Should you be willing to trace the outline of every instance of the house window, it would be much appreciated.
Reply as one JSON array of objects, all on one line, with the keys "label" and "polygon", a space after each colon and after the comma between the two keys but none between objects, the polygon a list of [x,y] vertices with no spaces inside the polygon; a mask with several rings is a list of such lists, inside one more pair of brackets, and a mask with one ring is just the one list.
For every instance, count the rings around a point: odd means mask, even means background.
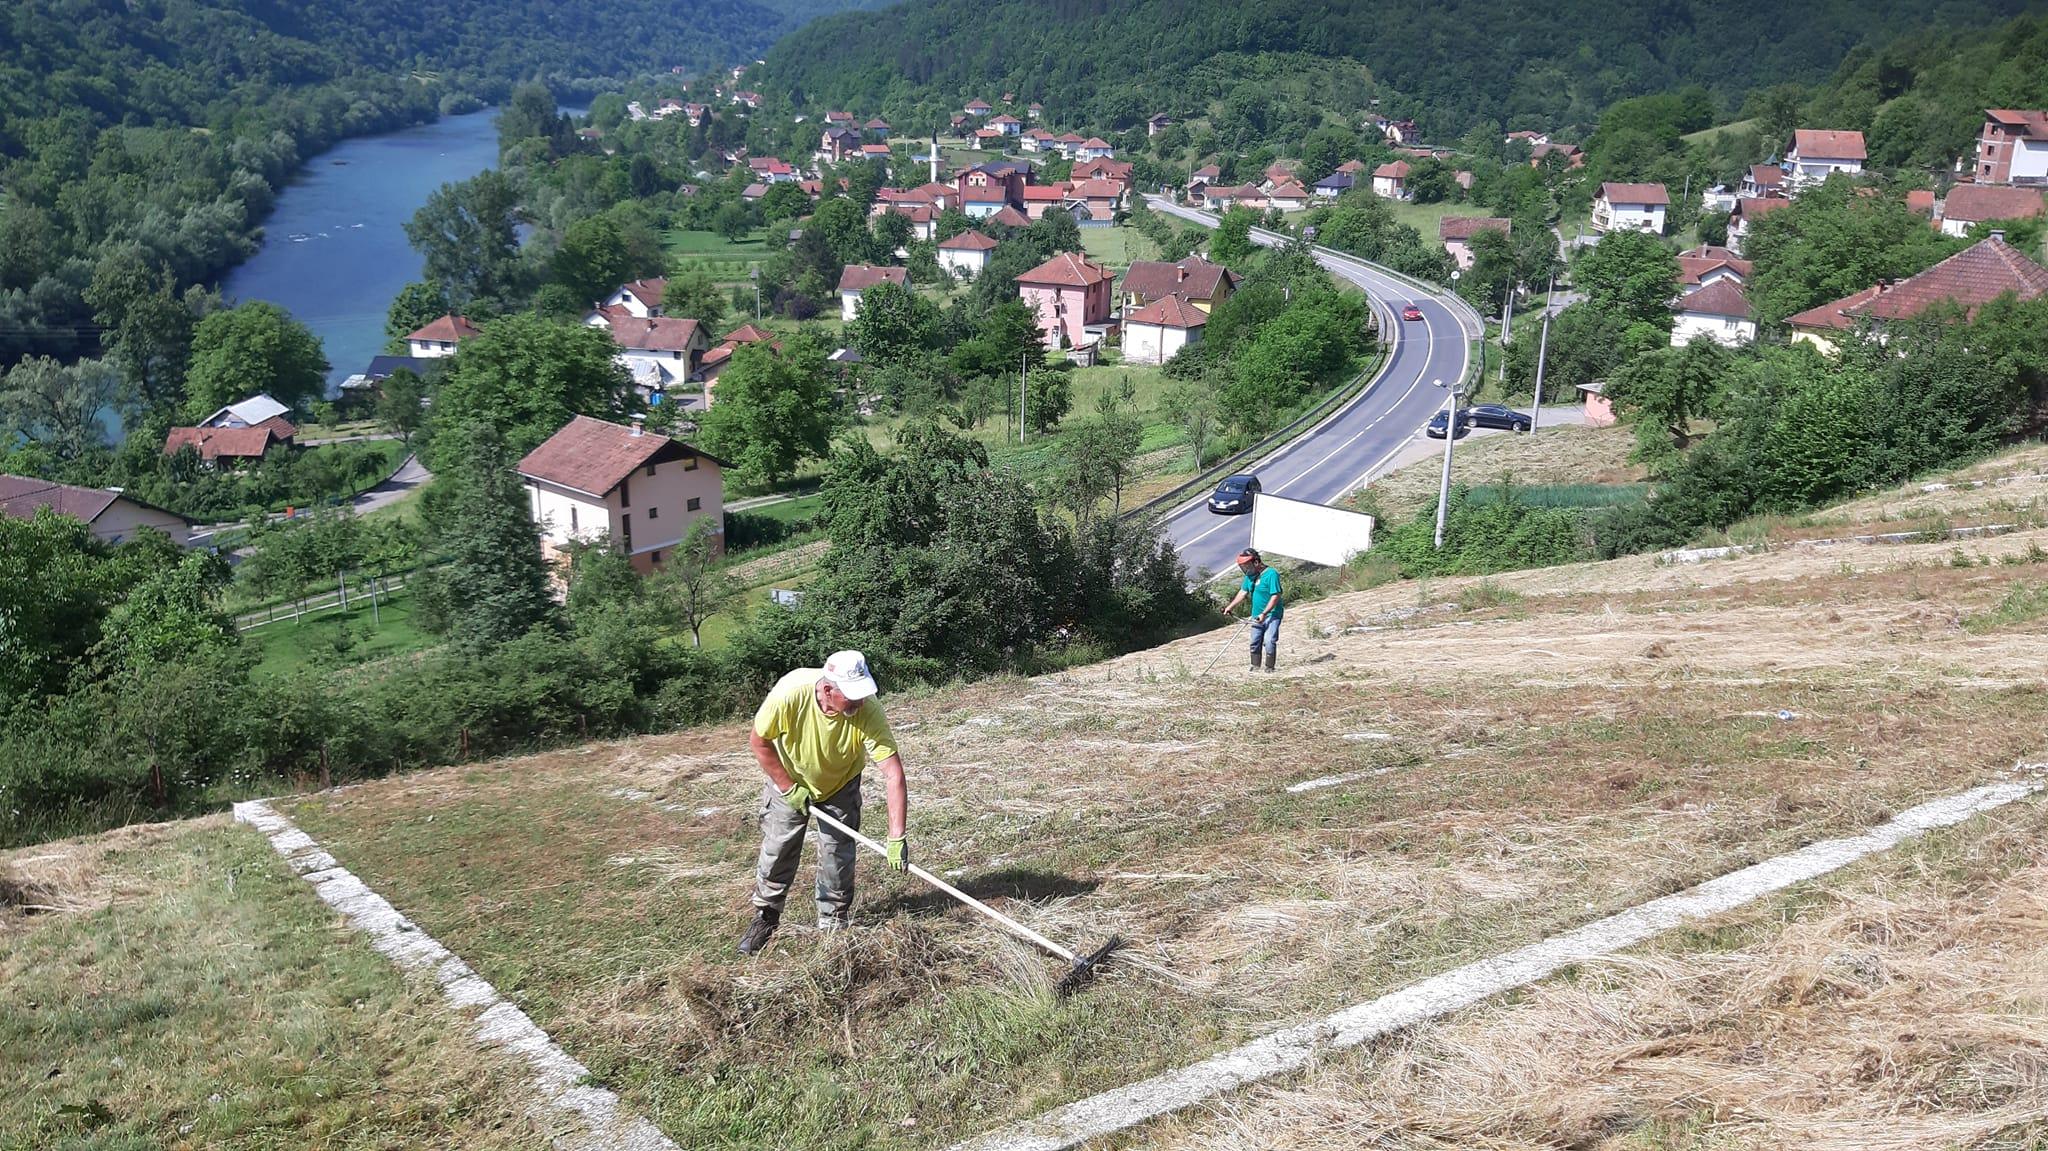
[{"label": "house window", "polygon": [[632,544],[631,518],[629,514],[621,517],[621,537],[624,548],[630,551]]},{"label": "house window", "polygon": [[698,460],[696,456],[692,455],[685,458],[684,467],[684,471],[697,470],[698,466]]},{"label": "house window", "polygon": [[621,507],[631,507],[629,484],[627,480],[622,479],[620,483]]},{"label": "house window", "polygon": [[647,519],[652,521],[658,518],[658,508],[651,506],[646,509]]},{"label": "house window", "polygon": [[657,549],[650,553],[650,562],[655,565],[661,564],[661,551]]},{"label": "house window", "polygon": [[687,502],[687,510],[695,512],[701,509],[701,498],[695,497],[690,497]]},{"label": "house window", "polygon": [[576,505],[572,504],[570,508],[570,525],[572,534],[579,530],[578,515],[578,509]]},{"label": "house window", "polygon": [[650,477],[653,477],[656,473],[657,464],[651,463],[645,467],[645,474]]}]

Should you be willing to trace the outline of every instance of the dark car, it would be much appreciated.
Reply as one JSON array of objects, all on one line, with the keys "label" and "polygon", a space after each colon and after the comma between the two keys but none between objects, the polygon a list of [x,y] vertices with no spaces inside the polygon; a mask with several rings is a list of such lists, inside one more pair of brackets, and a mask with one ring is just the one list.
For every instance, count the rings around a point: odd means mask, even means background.
[{"label": "dark car", "polygon": [[[1438,410],[1426,427],[1426,435],[1430,438],[1444,438],[1448,420],[1446,411]],[[1471,409],[1460,409],[1457,436],[1461,438],[1468,434],[1473,425],[1470,415]]]},{"label": "dark car", "polygon": [[1530,431],[1531,421],[1529,416],[1507,406],[1495,404],[1479,404],[1467,408],[1465,412],[1473,426],[1515,432]]},{"label": "dark car", "polygon": [[1419,321],[1423,319],[1423,314],[1418,306],[1410,305],[1405,308],[1402,313],[1402,319],[1405,321]]},{"label": "dark car", "polygon": [[1254,475],[1242,474],[1228,477],[1221,482],[1208,501],[1209,510],[1215,514],[1229,515],[1249,513],[1253,507],[1254,497],[1261,491],[1259,479]]}]

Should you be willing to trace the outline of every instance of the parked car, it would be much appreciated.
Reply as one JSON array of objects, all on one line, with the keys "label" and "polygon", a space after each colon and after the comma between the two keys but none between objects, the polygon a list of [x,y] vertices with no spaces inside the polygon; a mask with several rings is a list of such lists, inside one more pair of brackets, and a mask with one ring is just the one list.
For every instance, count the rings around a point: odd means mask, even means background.
[{"label": "parked car", "polygon": [[1423,318],[1423,314],[1417,306],[1411,304],[1405,308],[1402,313],[1402,319],[1405,321],[1421,321]]},{"label": "parked car", "polygon": [[1221,482],[1208,501],[1209,510],[1214,514],[1227,515],[1244,514],[1252,511],[1254,499],[1261,489],[1257,475],[1240,474],[1228,477]]},{"label": "parked car", "polygon": [[1479,404],[1466,408],[1465,413],[1475,427],[1524,432],[1530,430],[1531,421],[1529,416],[1505,405],[1491,404]]},{"label": "parked car", "polygon": [[[1446,411],[1438,410],[1426,427],[1426,435],[1430,438],[1444,438],[1448,419]],[[1468,434],[1473,425],[1470,415],[1471,409],[1460,409],[1457,436],[1461,438]]]}]

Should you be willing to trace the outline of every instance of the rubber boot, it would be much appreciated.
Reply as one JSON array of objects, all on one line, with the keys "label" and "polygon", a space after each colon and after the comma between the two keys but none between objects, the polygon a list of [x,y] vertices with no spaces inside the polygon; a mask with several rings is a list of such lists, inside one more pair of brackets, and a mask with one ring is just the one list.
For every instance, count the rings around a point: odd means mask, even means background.
[{"label": "rubber boot", "polygon": [[1261,667],[1261,658],[1260,653],[1257,649],[1253,649],[1250,655],[1250,671],[1256,673],[1260,671]]},{"label": "rubber boot", "polygon": [[1274,672],[1276,663],[1277,651],[1273,649],[1266,650],[1264,658],[1264,670],[1269,673]]}]

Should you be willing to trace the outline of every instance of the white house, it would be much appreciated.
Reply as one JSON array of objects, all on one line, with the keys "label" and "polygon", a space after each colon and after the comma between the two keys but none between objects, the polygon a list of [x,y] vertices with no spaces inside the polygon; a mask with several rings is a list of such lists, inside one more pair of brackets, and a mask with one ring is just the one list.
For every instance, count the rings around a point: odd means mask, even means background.
[{"label": "white house", "polygon": [[1591,221],[1594,230],[1603,234],[1610,231],[1640,231],[1660,235],[1664,232],[1669,201],[1667,188],[1661,183],[1638,184],[1609,182],[1603,184],[1593,203]]},{"label": "white house", "polygon": [[659,568],[696,521],[709,517],[722,541],[723,527],[722,462],[667,436],[646,432],[636,419],[630,428],[579,415],[521,460],[517,468],[527,492],[530,513],[540,532],[543,550],[551,559],[564,544],[606,539],[644,573]]},{"label": "white house", "polygon": [[1072,155],[1076,162],[1083,162],[1101,159],[1109,159],[1114,157],[1114,148],[1098,137],[1090,137],[1073,150]]},{"label": "white house", "polygon": [[642,319],[662,315],[662,303],[665,292],[665,278],[652,278],[633,281],[616,289],[603,300],[601,306],[605,308],[622,308],[629,315]]},{"label": "white house", "polygon": [[1673,302],[1674,326],[1670,339],[1671,346],[1682,346],[1699,339],[1707,339],[1731,347],[1753,342],[1758,334],[1754,313],[1740,287],[1727,278],[1718,280]]},{"label": "white house", "polygon": [[1959,184],[1952,188],[1941,205],[1940,228],[1944,234],[1960,237],[1967,235],[1973,226],[1987,221],[2023,219],[2041,216],[2044,211],[2043,191],[2039,188],[1976,184]]},{"label": "white house", "polygon": [[844,266],[838,288],[842,306],[842,322],[852,322],[856,316],[862,294],[869,288],[886,281],[907,287],[907,271],[902,268],[885,267],[860,264]]},{"label": "white house", "polygon": [[967,278],[977,275],[986,267],[997,241],[977,231],[968,230],[940,242],[937,247],[937,260],[944,267]]},{"label": "white house", "polygon": [[637,390],[646,398],[663,393],[693,378],[710,343],[698,320],[657,316],[636,317],[617,306],[594,311],[586,320],[587,325],[607,329],[618,348],[616,358],[632,377]]},{"label": "white house", "polygon": [[275,418],[285,416],[289,410],[287,406],[266,393],[259,393],[242,401],[221,408],[196,424],[199,428],[240,428],[255,427]]},{"label": "white house", "polygon": [[1406,200],[1410,197],[1406,182],[1411,172],[1411,166],[1405,161],[1396,160],[1381,165],[1372,172],[1372,189],[1375,195],[1385,199]]},{"label": "white house", "polygon": [[1781,165],[1790,191],[1794,192],[1819,183],[1834,174],[1858,175],[1862,172],[1867,153],[1863,133],[1856,131],[1798,129],[1786,149]]},{"label": "white house", "polygon": [[1986,118],[1977,146],[1976,181],[1980,184],[2006,184],[2037,185],[2048,183],[2048,113],[2040,110],[1991,109],[1986,111]]},{"label": "white house", "polygon": [[421,358],[440,358],[454,355],[459,342],[480,334],[479,329],[464,317],[450,314],[442,316],[408,335],[406,339],[410,356]]},{"label": "white house", "polygon": [[1511,232],[1511,220],[1507,218],[1448,216],[1439,221],[1439,239],[1459,271],[1470,271],[1475,260],[1471,247],[1472,240],[1483,231],[1495,231],[1505,236]]},{"label": "white house", "polygon": [[84,522],[96,539],[112,545],[134,538],[143,528],[165,532],[179,546],[189,546],[192,526],[184,517],[146,503],[115,489],[89,488],[56,483],[38,478],[0,474],[0,517],[31,520],[42,509]]},{"label": "white house", "polygon": [[1123,357],[1126,362],[1138,364],[1163,364],[1187,346],[1199,342],[1208,315],[1177,294],[1171,294],[1130,313],[1123,320]]}]

